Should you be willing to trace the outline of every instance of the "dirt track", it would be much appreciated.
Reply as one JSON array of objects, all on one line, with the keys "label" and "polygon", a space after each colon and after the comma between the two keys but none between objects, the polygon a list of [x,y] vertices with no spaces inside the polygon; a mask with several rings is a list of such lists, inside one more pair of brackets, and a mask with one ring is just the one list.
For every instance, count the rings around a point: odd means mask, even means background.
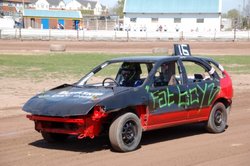
[{"label": "dirt track", "polygon": [[[83,52],[120,53],[152,53],[152,48],[167,48],[170,55],[172,52],[173,44],[179,42],[109,42],[101,41],[103,42],[93,41],[89,42],[83,41],[29,41],[7,40],[0,40],[0,51],[3,53],[17,53],[21,54],[34,53],[40,53],[49,52],[50,44],[57,44],[66,45],[66,52]],[[190,44],[193,54],[218,55],[249,55],[250,51],[250,42],[186,42],[184,41],[180,43],[186,43]]]},{"label": "dirt track", "polygon": [[191,125],[166,129],[145,133],[143,135],[141,148],[136,151],[129,153],[120,153],[112,152],[107,138],[105,137],[92,140],[77,140],[73,138],[64,144],[48,145],[42,140],[40,134],[34,131],[32,122],[27,120],[23,115],[9,117],[0,119],[0,165],[51,165],[144,165],[228,165],[232,166],[239,165],[249,165],[250,159],[250,129],[250,110],[248,106],[249,90],[246,92],[236,93],[233,110],[230,115],[229,124],[229,128],[223,134],[210,134],[203,130],[202,125]]},{"label": "dirt track", "polygon": [[[250,75],[233,75],[234,87],[235,94],[234,98],[232,111],[229,117],[229,128],[223,134],[210,134],[205,131],[201,125],[190,125],[165,129],[144,133],[142,140],[142,146],[136,151],[128,153],[117,153],[110,150],[109,142],[107,137],[98,138],[93,140],[78,140],[72,137],[67,143],[51,145],[45,143],[41,138],[40,134],[35,132],[33,123],[27,119],[21,110],[21,106],[29,97],[38,92],[62,83],[62,80],[52,80],[38,83],[27,80],[4,78],[0,78],[0,100],[2,101],[0,107],[0,166],[27,165],[107,165],[163,165],[225,165],[229,166],[242,165],[248,166],[250,162],[250,125],[249,121],[250,117],[250,109],[248,105],[250,96],[250,85],[248,81],[250,79]],[[248,49],[250,48],[248,42],[238,46],[231,46],[233,54],[244,54],[249,53]],[[0,50],[8,50],[5,52],[16,53],[19,47],[20,50],[26,46],[20,45],[14,50],[2,45],[3,41],[0,41]],[[218,45],[211,43],[210,52],[216,52],[221,50]],[[129,47],[125,50],[125,46],[123,47],[124,52],[134,51],[133,46]],[[89,51],[102,44],[93,43]],[[147,52],[149,49],[146,44],[145,49],[141,52]],[[149,47],[160,47],[162,46],[152,45]],[[198,49],[199,44],[192,46]],[[31,51],[37,48],[33,45]],[[113,47],[118,47],[115,43]],[[88,51],[87,48],[83,51]]]}]

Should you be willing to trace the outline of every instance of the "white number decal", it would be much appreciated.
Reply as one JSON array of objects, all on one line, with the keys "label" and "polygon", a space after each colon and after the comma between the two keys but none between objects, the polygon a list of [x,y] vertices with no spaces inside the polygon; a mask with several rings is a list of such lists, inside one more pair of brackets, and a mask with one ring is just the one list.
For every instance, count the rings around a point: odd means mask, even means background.
[{"label": "white number decal", "polygon": [[184,44],[180,44],[182,45],[178,45],[178,47],[180,54],[186,56],[190,56],[189,49],[188,51],[188,46]]}]

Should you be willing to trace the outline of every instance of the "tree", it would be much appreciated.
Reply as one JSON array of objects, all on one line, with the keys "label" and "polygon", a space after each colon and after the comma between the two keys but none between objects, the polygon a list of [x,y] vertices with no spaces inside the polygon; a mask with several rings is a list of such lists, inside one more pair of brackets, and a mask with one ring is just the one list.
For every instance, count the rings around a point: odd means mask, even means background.
[{"label": "tree", "polygon": [[236,9],[233,9],[229,10],[227,14],[228,18],[232,19],[233,20],[238,19],[240,15],[239,11]]},{"label": "tree", "polygon": [[118,2],[114,8],[115,9],[113,9],[115,14],[119,16],[121,18],[123,18],[124,14],[123,12],[124,6],[124,4],[125,0],[118,0]]},{"label": "tree", "polygon": [[243,16],[244,14],[243,22],[243,26],[244,28],[248,28],[249,30],[250,26],[250,0],[248,0],[246,6],[244,7],[243,14],[244,12]]},{"label": "tree", "polygon": [[249,18],[250,14],[250,0],[248,0],[247,4],[246,5],[243,10],[244,14],[244,16],[248,16]]}]

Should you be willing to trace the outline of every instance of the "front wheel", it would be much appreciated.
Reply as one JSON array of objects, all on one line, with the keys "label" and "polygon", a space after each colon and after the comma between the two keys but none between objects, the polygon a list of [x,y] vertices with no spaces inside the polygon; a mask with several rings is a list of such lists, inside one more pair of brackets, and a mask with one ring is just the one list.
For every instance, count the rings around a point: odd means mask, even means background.
[{"label": "front wheel", "polygon": [[207,123],[207,130],[210,132],[215,133],[219,133],[223,132],[226,128],[227,124],[227,111],[224,105],[225,104],[223,104],[219,102],[214,105],[211,111],[209,119]]},{"label": "front wheel", "polygon": [[134,113],[128,113],[121,115],[121,116],[114,120],[110,127],[109,132],[109,138],[112,146],[114,150],[122,152],[127,152],[135,150],[138,146],[140,142],[142,134],[142,129],[141,125],[140,120]]}]

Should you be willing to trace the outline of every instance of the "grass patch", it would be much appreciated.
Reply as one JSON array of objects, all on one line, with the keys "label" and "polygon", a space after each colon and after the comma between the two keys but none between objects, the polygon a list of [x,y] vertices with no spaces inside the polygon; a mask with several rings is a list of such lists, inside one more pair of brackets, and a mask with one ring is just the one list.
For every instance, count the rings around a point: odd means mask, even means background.
[{"label": "grass patch", "polygon": [[[74,54],[65,53],[61,54],[52,54],[30,55],[0,55],[0,77],[5,77],[28,78],[42,79],[57,78],[63,78],[67,77],[80,78],[88,72],[97,65],[106,60],[111,59],[117,57],[129,56],[130,55],[112,54],[97,54],[93,53],[83,54]],[[225,67],[225,69],[231,73],[250,74],[250,56],[209,56],[213,58]]]},{"label": "grass patch", "polygon": [[250,74],[250,56],[240,56],[236,55],[238,56],[220,56],[214,57],[216,56],[212,56],[210,57],[214,59],[218,62],[223,65],[223,66],[229,73],[240,74]]},{"label": "grass patch", "polygon": [[75,77],[79,78],[81,77],[97,65],[106,60],[117,57],[121,57],[123,55],[118,55],[110,54],[112,55],[104,54],[45,54],[43,55],[0,55],[0,77],[30,77],[35,78],[50,77],[58,77],[56,78],[65,77]]}]

